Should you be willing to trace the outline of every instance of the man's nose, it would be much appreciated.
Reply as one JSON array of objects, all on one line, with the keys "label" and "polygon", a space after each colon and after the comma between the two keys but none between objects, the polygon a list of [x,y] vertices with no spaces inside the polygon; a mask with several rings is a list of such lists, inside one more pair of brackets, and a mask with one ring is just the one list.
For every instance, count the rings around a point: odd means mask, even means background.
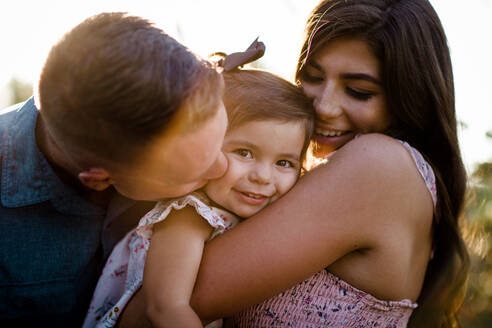
[{"label": "man's nose", "polygon": [[219,178],[224,175],[227,169],[228,165],[228,163],[226,158],[223,152],[220,152],[216,160],[212,166],[208,171],[205,177],[205,179],[209,180],[210,179],[214,179]]}]

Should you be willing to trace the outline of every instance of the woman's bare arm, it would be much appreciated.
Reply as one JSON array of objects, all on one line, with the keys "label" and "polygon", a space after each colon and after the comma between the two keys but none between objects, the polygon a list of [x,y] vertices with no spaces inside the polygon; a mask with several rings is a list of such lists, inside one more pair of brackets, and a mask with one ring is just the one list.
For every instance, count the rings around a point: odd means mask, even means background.
[{"label": "woman's bare arm", "polygon": [[412,198],[414,184],[408,182],[415,178],[415,168],[406,150],[394,140],[382,135],[368,135],[356,139],[340,149],[327,165],[306,174],[290,192],[278,201],[232,230],[207,244],[192,298],[192,306],[202,319],[211,320],[229,315],[271,297],[316,273],[354,250],[370,250],[379,246],[385,235],[391,235],[400,223],[397,218],[405,217],[401,211],[410,210],[402,200]]},{"label": "woman's bare arm", "polygon": [[[289,193],[264,210],[223,235],[206,244],[191,303],[197,314],[206,322],[230,315],[251,305],[256,304],[300,282],[354,250],[378,248],[385,236],[394,235],[395,227],[405,225],[403,211],[411,212],[418,202],[413,202],[412,195],[417,194],[411,181],[415,180],[415,165],[409,161],[409,153],[394,140],[381,134],[363,136],[352,141],[339,150],[327,165],[310,172],[299,181]],[[138,293],[123,313],[120,327],[129,327],[133,319],[142,317]],[[402,199],[410,200],[402,204]]]}]

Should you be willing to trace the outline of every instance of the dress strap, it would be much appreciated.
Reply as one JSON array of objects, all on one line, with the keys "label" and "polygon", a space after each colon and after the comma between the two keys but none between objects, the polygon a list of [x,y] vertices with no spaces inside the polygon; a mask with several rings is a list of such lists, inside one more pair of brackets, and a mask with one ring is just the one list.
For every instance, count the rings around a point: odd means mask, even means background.
[{"label": "dress strap", "polygon": [[434,213],[436,210],[437,198],[436,181],[434,173],[429,163],[424,159],[422,155],[418,150],[411,146],[406,142],[398,140],[407,150],[411,155],[415,163],[418,170],[423,178],[430,193],[433,201],[434,209]]}]

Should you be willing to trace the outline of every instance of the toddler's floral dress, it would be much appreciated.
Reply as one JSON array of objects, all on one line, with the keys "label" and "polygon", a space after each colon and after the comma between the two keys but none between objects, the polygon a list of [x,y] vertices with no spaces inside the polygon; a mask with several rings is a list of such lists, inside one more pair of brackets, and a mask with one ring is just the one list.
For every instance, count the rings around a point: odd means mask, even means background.
[{"label": "toddler's floral dress", "polygon": [[209,240],[226,231],[239,223],[238,217],[221,209],[209,206],[210,200],[202,193],[195,192],[185,196],[167,201],[158,202],[155,207],[140,220],[137,228],[129,232],[114,248],[106,263],[93,295],[87,315],[82,328],[95,327],[114,327],[122,310],[136,291],[142,284],[143,274],[146,256],[151,242],[153,225],[164,220],[172,210],[179,210],[191,205],[197,212],[202,217],[215,229]]}]

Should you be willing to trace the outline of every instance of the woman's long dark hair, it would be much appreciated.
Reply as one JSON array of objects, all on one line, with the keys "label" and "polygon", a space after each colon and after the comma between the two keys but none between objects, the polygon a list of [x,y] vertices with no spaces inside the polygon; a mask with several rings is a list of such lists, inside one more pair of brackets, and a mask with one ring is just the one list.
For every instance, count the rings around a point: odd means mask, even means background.
[{"label": "woman's long dark hair", "polygon": [[466,174],[458,145],[453,76],[450,55],[445,34],[438,16],[427,0],[323,0],[313,11],[308,21],[305,40],[301,52],[297,69],[296,80],[302,81],[305,63],[328,41],[339,38],[356,38],[366,42],[380,61],[386,99],[392,122],[387,134],[406,141],[420,151],[433,168],[436,178],[438,202],[433,228],[433,242],[434,256],[428,265],[424,283],[418,300],[419,306],[413,313],[409,322],[409,327],[453,327],[456,323],[456,315],[463,301],[469,269],[469,256],[461,235],[458,219],[462,210],[466,186]]}]

